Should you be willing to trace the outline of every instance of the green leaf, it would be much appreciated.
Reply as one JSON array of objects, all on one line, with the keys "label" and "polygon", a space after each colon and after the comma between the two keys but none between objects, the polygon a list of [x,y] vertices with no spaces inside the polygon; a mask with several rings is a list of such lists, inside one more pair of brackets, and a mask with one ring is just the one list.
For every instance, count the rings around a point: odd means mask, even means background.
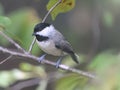
[{"label": "green leaf", "polygon": [[5,28],[9,26],[11,24],[11,20],[7,17],[3,16],[0,16],[0,26],[1,28]]},{"label": "green leaf", "polygon": [[77,90],[79,88],[79,90],[81,89],[82,90],[84,89],[82,89],[86,83],[88,80],[88,79],[77,74],[71,74],[69,75],[68,75],[58,80],[56,85],[56,89],[54,90]]},{"label": "green leaf", "polygon": [[[74,8],[75,4],[75,0],[62,0],[62,1],[59,5],[55,7],[53,11],[51,13],[52,19],[55,20],[56,16],[60,13],[64,13],[69,11]],[[57,4],[58,0],[50,0],[47,5],[47,10],[48,10],[55,5],[56,2]]]}]

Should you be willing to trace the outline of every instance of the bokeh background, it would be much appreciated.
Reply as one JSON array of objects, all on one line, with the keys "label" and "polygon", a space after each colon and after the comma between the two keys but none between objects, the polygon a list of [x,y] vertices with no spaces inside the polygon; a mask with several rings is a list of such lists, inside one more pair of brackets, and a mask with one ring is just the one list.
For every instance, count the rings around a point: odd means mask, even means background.
[{"label": "bokeh background", "polygon": [[[84,77],[82,84],[78,78],[77,84],[73,87],[66,90],[120,90],[120,75],[119,71],[120,65],[120,50],[119,52],[120,46],[120,0],[76,0],[75,8],[70,11],[66,13],[59,14],[53,22],[50,15],[47,19],[46,22],[53,24],[67,39],[71,43],[73,47],[75,52],[80,56],[80,65],[76,65],[68,56],[63,62],[63,63],[72,67],[83,70],[87,70],[91,72],[95,73],[102,78],[100,83],[96,80],[92,80],[88,83]],[[71,78],[78,77],[78,76],[71,75],[71,73],[66,72],[58,70],[51,66],[45,65],[41,65],[33,60],[29,60],[24,58],[16,57],[12,57],[11,59],[4,63],[0,65],[0,82],[1,90],[10,87],[14,88],[15,85],[19,83],[24,82],[29,79],[38,78],[40,79],[39,83],[35,85],[34,84],[22,89],[22,90],[36,90],[65,90],[60,87],[64,87],[65,84],[67,89],[69,84],[70,83],[66,83],[62,86],[61,82],[65,82],[64,79],[68,82],[67,80]],[[5,33],[12,38],[17,42],[24,48],[25,48],[27,51],[33,38],[32,34],[35,24],[39,23],[45,15],[47,13],[46,6],[49,0],[0,0],[0,16],[7,16],[11,20],[11,24],[6,27]],[[0,45],[8,48],[12,50],[16,50],[14,46],[12,45],[0,35]],[[34,49],[33,49],[32,53],[38,56],[40,56],[43,52],[35,45]],[[18,73],[24,75],[21,80],[20,77],[12,79],[11,81],[10,77],[14,78],[13,73]],[[4,53],[0,52],[0,59],[1,61],[7,57],[9,55]],[[49,56],[47,58],[51,60],[56,58]],[[45,80],[49,78],[47,77],[51,77],[50,80]],[[9,76],[11,72],[12,73],[11,77]],[[11,90],[17,90],[16,88]],[[70,75],[67,77],[68,73]],[[41,80],[42,77],[42,82]],[[57,81],[57,86],[56,84]]]}]

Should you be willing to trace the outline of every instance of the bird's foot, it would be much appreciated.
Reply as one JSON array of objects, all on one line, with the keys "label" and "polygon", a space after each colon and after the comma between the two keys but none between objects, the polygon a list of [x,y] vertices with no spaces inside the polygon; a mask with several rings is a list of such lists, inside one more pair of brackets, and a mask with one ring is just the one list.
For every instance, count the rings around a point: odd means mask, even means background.
[{"label": "bird's foot", "polygon": [[63,58],[63,56],[62,56],[57,60],[56,67],[57,68],[59,68],[59,66]]},{"label": "bird's foot", "polygon": [[38,60],[39,63],[40,61],[40,64],[43,60],[44,62],[45,56],[48,54],[43,54],[45,55],[40,56]]}]

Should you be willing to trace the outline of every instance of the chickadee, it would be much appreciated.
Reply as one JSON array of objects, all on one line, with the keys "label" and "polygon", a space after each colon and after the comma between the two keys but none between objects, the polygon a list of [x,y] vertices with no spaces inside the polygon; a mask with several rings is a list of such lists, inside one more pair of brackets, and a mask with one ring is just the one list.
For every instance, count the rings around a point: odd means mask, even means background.
[{"label": "chickadee", "polygon": [[56,64],[56,67],[59,67],[59,65],[63,57],[64,56],[68,54],[69,54],[76,63],[79,63],[77,59],[77,57],[68,41],[66,40],[62,34],[58,31],[57,31],[53,25],[46,23],[40,23],[35,26],[33,35],[36,36],[37,42],[40,47],[46,54],[44,55],[40,57],[39,61],[41,62],[43,59],[44,61],[44,59],[47,53],[48,54],[55,56],[59,56],[60,57]]}]

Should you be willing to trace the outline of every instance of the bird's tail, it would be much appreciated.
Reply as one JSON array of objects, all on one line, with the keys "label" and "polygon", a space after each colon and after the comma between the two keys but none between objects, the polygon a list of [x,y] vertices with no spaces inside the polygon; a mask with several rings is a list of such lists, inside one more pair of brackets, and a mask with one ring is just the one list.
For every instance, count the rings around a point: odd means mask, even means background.
[{"label": "bird's tail", "polygon": [[74,61],[78,64],[79,63],[78,59],[79,57],[76,53],[72,52],[71,54],[70,52],[70,55]]}]

